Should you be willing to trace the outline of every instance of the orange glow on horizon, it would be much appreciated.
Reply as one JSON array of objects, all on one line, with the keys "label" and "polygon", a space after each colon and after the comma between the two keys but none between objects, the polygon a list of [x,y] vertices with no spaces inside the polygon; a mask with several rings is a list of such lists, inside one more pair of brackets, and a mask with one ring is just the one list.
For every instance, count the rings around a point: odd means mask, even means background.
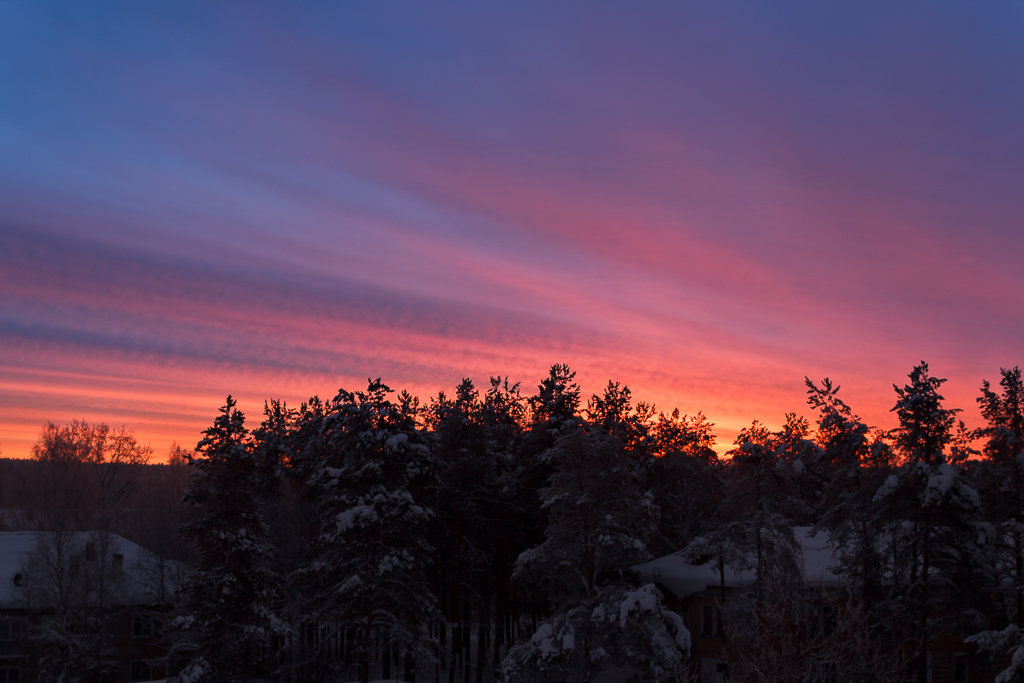
[{"label": "orange glow on horizon", "polygon": [[[0,426],[2,457],[27,458],[45,422],[64,424],[76,419],[129,427],[140,441],[153,446],[155,463],[164,461],[173,443],[189,449],[194,447],[229,393],[236,397],[251,429],[260,423],[265,399],[282,399],[295,407],[315,394],[328,401],[340,387],[355,391],[364,387],[367,377],[296,377],[252,370],[243,374],[226,367],[213,373],[198,369],[190,375],[179,368],[165,368],[142,380],[142,365],[136,378],[114,377],[97,373],[43,369],[36,371],[0,366],[0,391],[8,398]],[[685,380],[685,368],[661,369],[655,374],[647,371],[641,358],[617,358],[620,365],[632,364],[633,372],[609,373],[611,359],[575,354],[569,361],[582,388],[582,406],[611,379],[630,386],[634,402],[648,402],[667,414],[678,407],[681,413],[691,415],[701,412],[715,425],[715,449],[721,456],[731,449],[738,432],[756,418],[770,429],[780,429],[786,412],[796,412],[814,423],[815,417],[806,406],[802,376],[779,388],[762,382],[756,395],[722,377],[701,385]],[[871,427],[893,428],[895,419],[889,411],[894,400],[890,382],[879,387],[846,384],[840,394]],[[462,373],[449,371],[450,381],[444,384],[422,380],[404,384],[383,373],[382,380],[397,391],[407,389],[425,403],[440,390],[451,395]],[[973,403],[978,390],[959,382],[944,385],[947,406],[963,408],[961,416],[971,427],[981,423]],[[520,383],[521,394],[531,396],[550,364],[534,359],[529,377],[501,371]],[[459,352],[439,365],[455,368],[460,358],[471,359],[466,373],[480,389],[486,386],[488,377],[496,372],[471,371],[480,365],[479,357]]]}]

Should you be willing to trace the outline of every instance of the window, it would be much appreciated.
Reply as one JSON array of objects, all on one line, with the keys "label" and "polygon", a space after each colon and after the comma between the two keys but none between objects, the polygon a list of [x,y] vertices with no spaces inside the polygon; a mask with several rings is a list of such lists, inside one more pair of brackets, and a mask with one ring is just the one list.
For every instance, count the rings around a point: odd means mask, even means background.
[{"label": "window", "polygon": [[[24,637],[24,625],[22,621],[17,619],[0,619],[0,641],[6,641],[19,640]],[[0,683],[3,683],[3,679],[0,677]]]},{"label": "window", "polygon": [[131,679],[133,682],[142,681],[151,681],[153,678],[153,672],[151,667],[148,662],[142,661],[133,661],[131,664]]},{"label": "window", "polygon": [[715,636],[719,635],[718,626],[717,611],[714,605],[704,604],[701,607],[701,635],[706,636]]},{"label": "window", "polygon": [[21,683],[20,669],[8,666],[0,666],[0,683]]},{"label": "window", "polygon": [[113,563],[112,572],[115,577],[121,576],[123,572],[124,562],[124,555],[116,552],[113,556]]},{"label": "window", "polygon": [[151,637],[155,635],[155,625],[153,619],[144,615],[133,615],[132,620],[132,637]]},{"label": "window", "polygon": [[953,683],[968,683],[968,659],[966,653],[955,653],[953,656]]}]

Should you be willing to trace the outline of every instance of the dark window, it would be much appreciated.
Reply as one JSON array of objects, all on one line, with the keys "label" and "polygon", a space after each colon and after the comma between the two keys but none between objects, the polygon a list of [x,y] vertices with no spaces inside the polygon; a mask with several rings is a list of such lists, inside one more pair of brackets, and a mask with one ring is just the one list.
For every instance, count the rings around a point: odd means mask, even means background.
[{"label": "dark window", "polygon": [[135,615],[132,618],[132,637],[152,637],[155,633],[155,625],[153,620],[149,616]]},{"label": "dark window", "polygon": [[713,605],[705,604],[701,606],[701,635],[706,636],[714,636],[718,635],[716,615],[716,611]]},{"label": "dark window", "polygon": [[115,553],[113,556],[113,572],[114,576],[120,576],[123,571],[124,562],[124,558],[123,554]]},{"label": "dark window", "polygon": [[153,677],[152,667],[146,661],[133,661],[131,664],[131,680],[135,682],[140,681],[151,681]]},{"label": "dark window", "polygon": [[955,653],[953,659],[953,679],[954,683],[968,683],[968,661],[966,653]]},{"label": "dark window", "polygon": [[21,683],[20,669],[11,667],[6,667],[0,666],[0,683]]},{"label": "dark window", "polygon": [[[20,640],[24,635],[24,625],[22,621],[17,619],[2,619],[0,622],[0,641]],[[0,683],[3,683],[3,679],[0,679]]]},{"label": "dark window", "polygon": [[96,552],[95,543],[90,541],[86,544],[85,549],[85,557],[86,561],[90,562],[94,562],[96,559]]}]

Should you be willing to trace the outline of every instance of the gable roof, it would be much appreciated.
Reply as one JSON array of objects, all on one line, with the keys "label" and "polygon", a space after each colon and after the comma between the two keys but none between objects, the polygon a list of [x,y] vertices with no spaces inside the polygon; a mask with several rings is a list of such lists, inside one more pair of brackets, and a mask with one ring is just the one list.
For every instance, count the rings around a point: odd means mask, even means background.
[{"label": "gable roof", "polygon": [[[644,577],[661,585],[679,599],[712,588],[718,588],[722,579],[716,563],[692,564],[684,557],[684,550],[649,561],[635,567]],[[792,527],[794,539],[801,549],[804,578],[810,585],[827,586],[839,585],[841,579],[831,568],[837,563],[836,547],[828,533],[823,531],[815,533],[812,527]],[[728,588],[746,587],[756,583],[756,572],[751,561],[744,567],[737,567],[726,564],[724,568],[724,583]]]}]

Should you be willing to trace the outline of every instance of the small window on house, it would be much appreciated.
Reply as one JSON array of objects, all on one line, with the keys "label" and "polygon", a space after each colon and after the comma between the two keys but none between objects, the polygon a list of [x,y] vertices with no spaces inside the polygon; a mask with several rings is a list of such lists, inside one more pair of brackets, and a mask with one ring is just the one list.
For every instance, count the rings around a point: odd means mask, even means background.
[{"label": "small window on house", "polygon": [[134,615],[132,618],[132,636],[137,638],[146,637],[152,637],[155,633],[155,624],[152,618],[144,615]]},{"label": "small window on house", "polygon": [[701,635],[706,636],[717,636],[718,632],[715,605],[705,604],[701,606]]},{"label": "small window on house", "polygon": [[[24,636],[25,629],[22,619],[0,619],[0,641],[14,641],[21,640]],[[0,683],[2,683],[2,679],[0,679]]]},{"label": "small window on house", "polygon": [[968,683],[968,658],[966,653],[955,653],[953,657],[953,683]]},{"label": "small window on house", "polygon": [[119,576],[123,573],[124,559],[123,554],[115,553],[113,556],[113,562],[112,571],[115,576]]},{"label": "small window on house", "polygon": [[21,683],[22,680],[21,675],[21,669],[14,667],[0,665],[0,683]]},{"label": "small window on house", "polygon": [[146,661],[133,661],[131,664],[131,679],[133,682],[144,681],[151,681],[153,678],[153,674],[152,667]]},{"label": "small window on house", "polygon": [[24,623],[19,619],[4,619],[0,621],[0,641],[5,641],[20,640],[24,635]]},{"label": "small window on house", "polygon": [[94,542],[90,541],[91,542],[86,543],[84,553],[86,562],[94,562],[96,559],[96,550]]}]

